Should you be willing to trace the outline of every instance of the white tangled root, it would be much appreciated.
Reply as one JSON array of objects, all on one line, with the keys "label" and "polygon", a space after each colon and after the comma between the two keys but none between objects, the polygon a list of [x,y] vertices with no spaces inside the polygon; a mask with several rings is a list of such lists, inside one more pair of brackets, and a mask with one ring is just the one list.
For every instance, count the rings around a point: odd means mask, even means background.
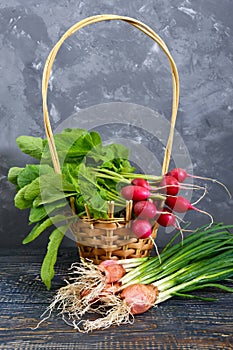
[{"label": "white tangled root", "polygon": [[[99,329],[105,329],[113,325],[118,325],[128,323],[132,323],[134,318],[130,311],[130,308],[120,296],[111,291],[111,288],[107,288],[106,278],[100,270],[93,263],[83,261],[82,264],[75,263],[70,267],[72,277],[69,278],[71,283],[66,280],[67,285],[58,290],[52,302],[41,316],[42,320],[37,325],[34,329],[36,329],[45,321],[51,317],[52,312],[56,311],[68,325],[81,332],[87,333]],[[103,316],[93,320],[83,318],[88,314],[98,314]]]}]

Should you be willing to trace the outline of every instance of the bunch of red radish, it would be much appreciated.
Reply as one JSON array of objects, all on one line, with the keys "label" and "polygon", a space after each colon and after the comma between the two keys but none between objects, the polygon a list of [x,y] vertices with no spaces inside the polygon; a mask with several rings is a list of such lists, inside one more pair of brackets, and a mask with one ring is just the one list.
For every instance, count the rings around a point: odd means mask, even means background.
[{"label": "bunch of red radish", "polygon": [[[121,193],[126,200],[133,200],[133,215],[134,219],[132,225],[132,230],[136,237],[142,239],[148,238],[152,233],[155,222],[164,227],[172,226],[180,229],[175,212],[180,213],[184,213],[190,210],[195,210],[209,215],[209,214],[193,206],[186,197],[177,196],[178,192],[182,188],[181,184],[188,176],[195,177],[189,174],[183,169],[179,168],[173,169],[163,176],[162,180],[156,187],[152,187],[148,181],[142,178],[136,178],[132,180],[130,185],[123,187]],[[164,200],[160,200],[160,209],[156,208],[156,203],[159,203],[157,199],[159,194],[164,195]]]}]

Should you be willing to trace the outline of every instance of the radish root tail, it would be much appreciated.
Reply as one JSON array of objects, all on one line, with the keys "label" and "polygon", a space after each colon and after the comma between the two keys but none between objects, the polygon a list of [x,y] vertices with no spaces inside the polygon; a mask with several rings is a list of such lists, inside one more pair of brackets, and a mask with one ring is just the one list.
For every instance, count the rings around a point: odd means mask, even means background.
[{"label": "radish root tail", "polygon": [[230,199],[232,198],[232,194],[231,193],[228,189],[226,185],[219,181],[213,178],[199,176],[188,174],[187,174],[189,177],[197,179],[206,180],[210,181],[214,183],[216,183],[224,188],[228,195]]},{"label": "radish root tail", "polygon": [[214,222],[213,216],[209,213],[203,210],[196,208],[195,209],[196,211],[206,215],[210,217],[210,224],[204,229],[206,230],[212,226]]},{"label": "radish root tail", "polygon": [[194,206],[200,202],[205,196],[207,193],[208,192],[206,186],[204,192],[195,202],[191,203],[192,206]]}]

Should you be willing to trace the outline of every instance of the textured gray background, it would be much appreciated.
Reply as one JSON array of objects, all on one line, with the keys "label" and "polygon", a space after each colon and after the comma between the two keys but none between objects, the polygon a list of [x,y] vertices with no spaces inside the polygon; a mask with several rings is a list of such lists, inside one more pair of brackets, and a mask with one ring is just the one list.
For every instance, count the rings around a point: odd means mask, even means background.
[{"label": "textured gray background", "polygon": [[[194,173],[217,178],[233,189],[232,167],[233,163],[233,31],[233,1],[229,0],[150,0],[146,1],[136,0],[127,2],[118,0],[86,1],[1,0],[0,5],[0,141],[0,224],[1,246],[18,247],[29,228],[27,222],[27,212],[15,209],[13,203],[14,189],[7,181],[7,172],[10,167],[23,165],[30,160],[19,152],[14,140],[20,134],[44,136],[41,103],[41,80],[44,62],[51,48],[68,27],[87,16],[103,13],[111,13],[131,16],[141,20],[152,27],[166,42],[177,65],[180,76],[181,92],[177,128],[189,150],[194,168]],[[49,106],[53,129],[74,112],[99,103],[120,101],[136,103],[153,109],[169,118],[171,105],[171,85],[168,65],[163,54],[155,50],[154,43],[140,32],[125,23],[113,21],[96,24],[82,30],[70,38],[61,49],[56,61],[50,86]],[[201,202],[200,207],[211,212],[217,221],[232,223],[232,203],[220,187],[209,185],[209,195]],[[191,215],[197,225],[207,222],[201,215]],[[43,238],[38,239],[32,246],[44,245],[47,238],[46,233]],[[74,244],[66,239],[63,244]],[[160,241],[165,242],[161,235]]]}]

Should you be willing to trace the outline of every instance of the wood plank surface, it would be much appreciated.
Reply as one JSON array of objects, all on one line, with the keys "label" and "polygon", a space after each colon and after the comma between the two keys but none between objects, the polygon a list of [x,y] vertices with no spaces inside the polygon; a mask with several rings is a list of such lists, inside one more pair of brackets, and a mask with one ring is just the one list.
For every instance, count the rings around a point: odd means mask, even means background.
[{"label": "wood plank surface", "polygon": [[145,314],[136,316],[134,323],[86,334],[79,333],[64,323],[59,316],[54,315],[37,329],[31,329],[36,326],[42,314],[51,301],[56,289],[65,284],[63,280],[67,275],[67,270],[71,263],[77,260],[77,251],[72,248],[62,250],[59,256],[56,270],[56,274],[51,291],[47,291],[41,282],[39,276],[40,265],[43,253],[39,250],[24,249],[15,250],[0,250],[0,267],[1,271],[0,292],[0,349],[78,349],[82,350],[95,349],[131,349],[135,350],[150,349],[204,349],[233,349],[233,295],[215,290],[208,290],[202,291],[201,295],[220,298],[217,302],[211,302],[174,298],[165,302],[157,307],[152,309]]}]

